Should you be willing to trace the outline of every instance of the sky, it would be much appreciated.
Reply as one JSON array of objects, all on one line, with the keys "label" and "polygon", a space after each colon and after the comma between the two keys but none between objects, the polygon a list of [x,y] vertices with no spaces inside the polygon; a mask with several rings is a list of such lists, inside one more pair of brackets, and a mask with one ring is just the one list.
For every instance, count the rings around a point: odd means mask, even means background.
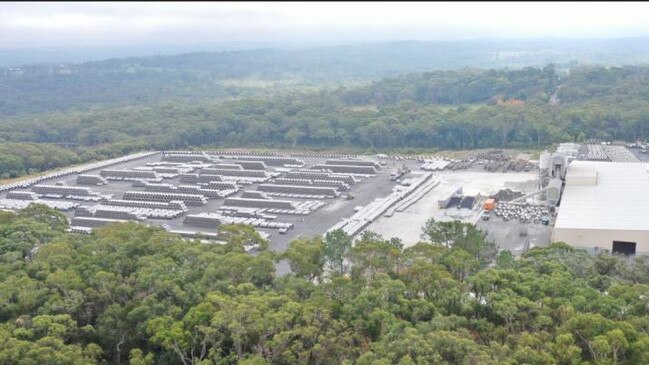
[{"label": "sky", "polygon": [[420,40],[458,40],[496,38],[604,38],[649,36],[649,3],[633,2],[548,2],[526,3],[497,2],[433,3],[409,2],[323,2],[319,3],[257,2],[240,3],[234,2],[123,2],[45,2],[39,3],[1,2],[0,7],[0,48],[90,46],[136,46],[150,44],[178,44],[237,43],[241,44],[286,43],[313,44],[324,43],[346,44],[369,41]]}]

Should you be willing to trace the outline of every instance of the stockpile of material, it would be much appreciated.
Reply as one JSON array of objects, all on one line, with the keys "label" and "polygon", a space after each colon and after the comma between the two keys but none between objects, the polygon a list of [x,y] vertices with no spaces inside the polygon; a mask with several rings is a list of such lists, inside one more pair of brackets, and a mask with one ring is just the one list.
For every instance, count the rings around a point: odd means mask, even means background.
[{"label": "stockpile of material", "polygon": [[256,199],[236,198],[232,197],[230,198],[226,198],[224,205],[229,206],[253,207],[258,208],[283,209],[291,210],[295,210],[294,203],[290,201],[278,200],[260,199]]},{"label": "stockpile of material", "polygon": [[602,145],[589,144],[587,147],[588,151],[586,156],[587,160],[604,161],[608,160],[608,157],[603,148]]},{"label": "stockpile of material", "polygon": [[187,211],[187,205],[182,201],[157,202],[149,201],[142,201],[124,200],[102,199],[101,202],[102,205],[117,206],[125,207],[142,208],[152,209],[167,210],[175,210],[184,212]]},{"label": "stockpile of material", "polygon": [[75,217],[92,217],[112,219],[140,221],[145,219],[146,217],[139,215],[135,214],[134,210],[139,208],[113,207],[107,207],[95,206],[93,207],[79,207],[75,212]]},{"label": "stockpile of material", "polygon": [[32,187],[32,191],[39,194],[52,194],[64,196],[97,196],[98,194],[94,192],[89,188],[69,186],[47,185],[36,185]]},{"label": "stockpile of material", "polygon": [[196,185],[184,185],[176,186],[168,184],[145,184],[144,187],[146,191],[174,193],[191,194],[202,195],[209,198],[219,198],[224,196],[224,193],[220,190],[210,189],[206,189]]},{"label": "stockpile of material", "polygon": [[126,220],[112,219],[105,218],[85,217],[74,217],[71,222],[71,227],[89,227],[93,228],[102,226],[113,223],[119,223],[126,222]]},{"label": "stockpile of material", "polygon": [[160,177],[153,171],[132,170],[120,169],[104,169],[100,171],[100,175],[105,178],[111,180],[122,180],[145,179],[157,179]]},{"label": "stockpile of material", "polygon": [[23,209],[27,207],[33,203],[42,204],[54,209],[64,211],[68,211],[77,208],[79,204],[70,202],[62,201],[36,200],[5,199],[0,199],[0,209],[16,210]]},{"label": "stockpile of material", "polygon": [[604,151],[609,159],[613,162],[640,162],[636,156],[623,146],[605,145],[607,146],[603,146]]},{"label": "stockpile of material", "polygon": [[213,181],[206,185],[209,189],[222,190],[234,190],[234,191],[238,190],[238,188],[236,184],[232,182],[214,181]]},{"label": "stockpile of material", "polygon": [[175,154],[163,153],[162,157],[162,161],[177,162],[187,162],[200,161],[205,163],[218,162],[218,160],[209,156],[202,154]]},{"label": "stockpile of material", "polygon": [[304,165],[304,162],[293,157],[265,156],[235,156],[234,158],[238,161],[245,161],[264,162],[265,165],[270,166],[294,166],[299,166]]},{"label": "stockpile of material", "polygon": [[6,198],[8,199],[29,200],[38,200],[39,196],[38,194],[33,192],[27,191],[11,191],[6,194]]},{"label": "stockpile of material", "polygon": [[146,157],[157,154],[157,152],[143,152],[135,154],[88,164],[81,166],[69,168],[51,173],[38,177],[4,185],[0,185],[0,192],[11,190],[17,188],[27,188],[33,186],[33,185],[46,180],[70,175],[75,173],[80,174],[92,170],[119,163],[131,161],[137,159]]},{"label": "stockpile of material", "polygon": [[375,168],[370,166],[361,166],[339,165],[335,165],[320,164],[312,166],[312,169],[317,170],[326,171],[330,171],[336,173],[347,173],[352,174],[371,175],[375,175],[377,172]]},{"label": "stockpile of material", "polygon": [[270,199],[265,193],[258,191],[244,191],[241,196],[242,198],[253,199]]},{"label": "stockpile of material", "polygon": [[246,224],[251,225],[254,227],[262,228],[285,229],[290,229],[293,227],[293,223],[277,222],[269,222],[264,219],[251,217],[251,218],[231,216],[228,216],[216,213],[199,213],[201,214],[189,215],[185,218],[183,224],[185,225],[203,228],[216,228],[221,224]]},{"label": "stockpile of material", "polygon": [[307,171],[299,170],[297,171],[292,171],[285,174],[287,178],[303,179],[318,180],[330,180],[341,181],[349,185],[353,185],[356,181],[353,176],[349,175],[339,174],[334,174],[325,172]]},{"label": "stockpile of material", "polygon": [[243,168],[241,165],[237,164],[233,164],[219,163],[220,164],[215,164],[214,163],[213,168],[217,169],[236,170],[243,170]]},{"label": "stockpile of material", "polygon": [[202,195],[170,193],[152,192],[130,191],[126,191],[123,198],[125,200],[160,202],[182,201],[186,204],[196,206],[205,205],[208,201],[206,197]]},{"label": "stockpile of material", "polygon": [[494,212],[495,215],[502,218],[506,221],[514,219],[518,219],[522,223],[533,222],[537,223],[540,222],[541,217],[547,214],[547,212],[544,207],[516,204],[498,203]]},{"label": "stockpile of material", "polygon": [[264,170],[268,167],[267,166],[263,161],[251,161],[237,160],[236,163],[238,164],[246,170]]},{"label": "stockpile of material", "polygon": [[431,178],[432,173],[426,173],[414,181],[407,187],[399,186],[395,187],[389,195],[383,198],[378,198],[373,201],[356,212],[353,216],[348,219],[344,219],[329,229],[328,232],[341,228],[348,236],[353,236],[357,234],[374,221],[398,203],[418,189]]},{"label": "stockpile of material", "polygon": [[266,178],[268,177],[265,171],[249,170],[232,170],[224,169],[208,168],[202,170],[200,174],[205,174],[227,176],[251,177],[258,178]]},{"label": "stockpile of material", "polygon": [[334,160],[328,160],[324,163],[327,165],[341,165],[356,166],[360,166],[373,167],[377,169],[380,169],[380,165],[377,163],[373,161],[365,160],[343,159],[336,159]]},{"label": "stockpile of material", "polygon": [[78,175],[76,180],[76,184],[83,185],[95,185],[99,186],[108,184],[108,180],[99,175]]},{"label": "stockpile of material", "polygon": [[261,184],[258,188],[259,191],[270,193],[298,194],[303,195],[334,197],[338,195],[338,193],[335,188],[323,187],[303,186],[287,185],[265,184]]},{"label": "stockpile of material", "polygon": [[210,174],[201,174],[180,174],[180,183],[204,183],[217,182],[222,181],[221,176],[217,175]]}]

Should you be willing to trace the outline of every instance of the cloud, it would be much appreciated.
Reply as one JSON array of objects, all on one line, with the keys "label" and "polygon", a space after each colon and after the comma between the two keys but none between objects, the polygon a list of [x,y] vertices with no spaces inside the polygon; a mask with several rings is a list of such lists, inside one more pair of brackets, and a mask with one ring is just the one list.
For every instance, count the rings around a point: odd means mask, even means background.
[{"label": "cloud", "polygon": [[84,3],[15,3],[0,3],[0,47],[75,45],[122,45],[126,44],[243,41],[313,41],[336,40],[340,43],[368,40],[416,39],[423,40],[458,39],[493,37],[521,38],[530,37],[553,37],[626,36],[649,35],[649,3],[584,3],[578,2],[556,3],[509,3],[503,2],[481,3],[418,3],[414,2],[370,3],[362,2],[318,3],[249,2],[239,3],[166,2]]}]

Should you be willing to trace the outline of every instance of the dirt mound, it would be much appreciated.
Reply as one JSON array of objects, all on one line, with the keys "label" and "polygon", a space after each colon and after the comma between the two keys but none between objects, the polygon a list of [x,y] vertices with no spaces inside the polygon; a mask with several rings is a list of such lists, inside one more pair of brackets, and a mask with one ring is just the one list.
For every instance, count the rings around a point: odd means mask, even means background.
[{"label": "dirt mound", "polygon": [[523,193],[518,191],[514,191],[510,189],[504,189],[499,191],[491,196],[489,197],[494,199],[497,201],[510,201],[514,199],[518,198],[524,195]]}]

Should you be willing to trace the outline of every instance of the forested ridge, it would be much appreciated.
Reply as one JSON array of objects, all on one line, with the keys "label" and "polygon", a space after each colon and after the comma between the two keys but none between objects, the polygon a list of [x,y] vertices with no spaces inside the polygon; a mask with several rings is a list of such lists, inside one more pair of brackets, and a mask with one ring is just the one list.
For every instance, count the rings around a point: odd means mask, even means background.
[{"label": "forested ridge", "polygon": [[[37,204],[17,213],[0,212],[0,364],[19,364],[406,364],[644,364],[649,362],[649,271],[645,256],[631,260],[605,253],[595,256],[562,244],[532,249],[516,260],[507,250],[497,255],[478,230],[470,224],[429,222],[419,244],[405,249],[397,239],[387,240],[369,232],[354,243],[339,230],[326,236],[296,239],[284,255],[267,251],[262,239],[244,226],[226,226],[223,232],[226,244],[208,244],[183,240],[163,230],[132,222],[99,228],[89,237],[64,232],[68,221],[59,213]],[[275,261],[288,259],[293,273],[282,277],[275,276]],[[261,251],[253,256],[243,250],[248,242],[261,243]]]},{"label": "forested ridge", "polygon": [[[370,82],[407,73],[418,73],[431,70],[455,70],[467,68],[490,69],[540,67],[552,63],[571,68],[586,64],[600,64],[610,66],[649,63],[649,48],[647,38],[577,40],[559,39],[455,41],[424,42],[410,41],[296,49],[277,48],[212,52],[196,52],[179,54],[105,59],[119,50],[98,48],[61,50],[0,49],[0,81],[0,115],[10,115],[61,110],[73,107],[89,107],[97,104],[120,105],[132,105],[169,100],[189,102],[207,98],[238,98],[263,95],[268,96],[283,90],[298,90],[326,85],[349,85],[356,82]],[[63,62],[77,58],[102,60],[77,63]],[[35,57],[29,61],[31,52]]]},{"label": "forested ridge", "polygon": [[73,143],[80,148],[92,146],[118,150],[184,148],[206,146],[330,148],[351,147],[369,150],[409,149],[524,148],[545,146],[560,141],[582,141],[589,138],[633,140],[646,139],[649,128],[649,67],[634,66],[620,67],[593,66],[561,71],[550,65],[543,68],[526,68],[519,70],[455,70],[406,75],[361,86],[305,92],[291,91],[279,95],[232,100],[214,99],[190,103],[168,101],[119,107],[104,106],[1,118],[0,123],[0,142]]}]

